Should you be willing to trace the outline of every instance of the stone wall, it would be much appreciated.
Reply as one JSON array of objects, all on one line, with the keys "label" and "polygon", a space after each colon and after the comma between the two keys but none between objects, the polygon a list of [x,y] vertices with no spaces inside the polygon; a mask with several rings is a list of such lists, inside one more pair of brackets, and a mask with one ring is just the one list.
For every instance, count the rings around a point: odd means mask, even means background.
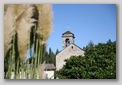
[{"label": "stone wall", "polygon": [[73,55],[79,56],[80,55],[84,55],[84,51],[74,44],[70,44],[70,46],[69,46],[64,49],[58,54],[56,56],[56,70],[58,70],[62,68],[65,63],[64,60],[71,57]]}]

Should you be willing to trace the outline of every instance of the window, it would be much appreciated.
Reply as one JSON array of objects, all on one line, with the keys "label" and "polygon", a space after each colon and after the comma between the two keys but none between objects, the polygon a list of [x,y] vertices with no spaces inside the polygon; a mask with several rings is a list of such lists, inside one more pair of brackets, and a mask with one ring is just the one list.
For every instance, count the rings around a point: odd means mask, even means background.
[{"label": "window", "polygon": [[46,72],[46,79],[48,79],[48,74]]},{"label": "window", "polygon": [[68,39],[65,40],[66,44],[66,47],[70,45],[70,40]]}]

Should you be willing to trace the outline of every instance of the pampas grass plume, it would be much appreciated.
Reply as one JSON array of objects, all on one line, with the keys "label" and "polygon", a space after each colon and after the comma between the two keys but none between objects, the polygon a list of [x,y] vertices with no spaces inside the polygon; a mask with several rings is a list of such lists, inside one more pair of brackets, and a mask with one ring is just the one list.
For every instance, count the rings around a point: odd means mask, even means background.
[{"label": "pampas grass plume", "polygon": [[40,43],[41,44],[42,44],[46,43],[50,34],[52,30],[52,5],[50,4],[43,4],[41,5],[37,5],[37,8],[39,12],[39,16],[38,29],[37,34],[39,35]]},{"label": "pampas grass plume", "polygon": [[29,6],[25,6],[27,7],[23,14],[17,19],[17,27],[18,41],[18,49],[21,62],[22,60],[23,62],[26,56],[26,53],[28,48],[28,44],[29,38],[30,37],[29,34],[32,26],[34,26],[34,22],[37,20],[31,18],[33,15],[34,6],[30,5]]},{"label": "pampas grass plume", "polygon": [[4,15],[4,57],[5,57],[8,51],[11,47],[12,45],[11,40],[12,42],[12,38],[15,33],[15,26],[14,28],[15,24],[15,16],[14,9],[12,5],[8,6],[10,5],[5,5],[5,9],[3,10],[5,10]]}]

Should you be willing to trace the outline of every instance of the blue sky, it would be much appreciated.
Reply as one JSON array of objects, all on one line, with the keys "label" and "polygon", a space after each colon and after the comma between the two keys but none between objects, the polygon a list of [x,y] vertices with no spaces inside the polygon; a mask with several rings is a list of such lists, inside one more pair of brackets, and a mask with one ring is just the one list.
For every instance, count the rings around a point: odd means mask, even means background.
[{"label": "blue sky", "polygon": [[55,53],[56,49],[62,50],[62,33],[66,32],[68,30],[67,28],[67,24],[69,24],[69,29],[73,34],[74,32],[75,38],[75,44],[82,48],[83,47],[87,45],[88,45],[89,42],[92,41],[95,43],[93,44],[97,44],[100,42],[104,43],[110,39],[113,41],[117,40],[116,39],[116,5],[114,4],[53,4],[53,30],[51,34],[47,43],[47,51],[50,47]]}]

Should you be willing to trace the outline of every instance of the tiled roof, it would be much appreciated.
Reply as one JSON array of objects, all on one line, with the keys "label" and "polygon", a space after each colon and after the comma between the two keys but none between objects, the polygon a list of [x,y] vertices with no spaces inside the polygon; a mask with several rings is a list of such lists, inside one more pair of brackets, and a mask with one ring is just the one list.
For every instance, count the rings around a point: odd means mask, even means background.
[{"label": "tiled roof", "polygon": [[50,70],[55,69],[55,66],[52,64],[44,64],[45,71],[46,70]]},{"label": "tiled roof", "polygon": [[68,31],[67,31],[63,33],[63,35],[66,34],[73,34],[74,35],[72,32]]}]

